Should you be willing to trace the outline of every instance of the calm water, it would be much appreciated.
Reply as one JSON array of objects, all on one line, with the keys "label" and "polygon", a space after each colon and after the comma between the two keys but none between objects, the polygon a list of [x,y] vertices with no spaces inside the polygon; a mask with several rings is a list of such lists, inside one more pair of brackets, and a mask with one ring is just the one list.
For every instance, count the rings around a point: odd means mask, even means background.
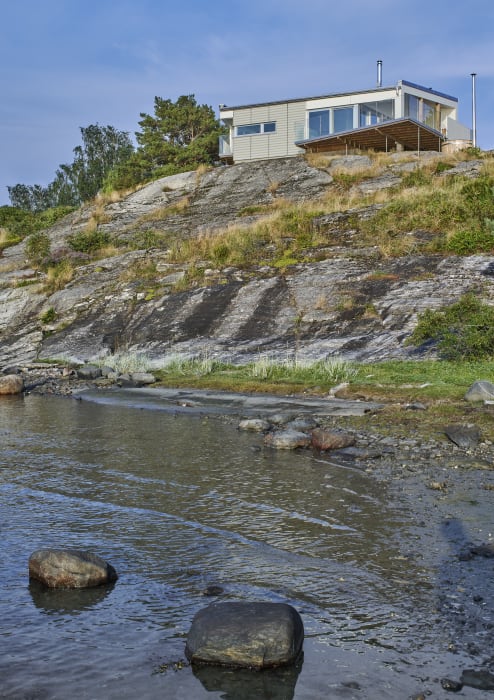
[{"label": "calm water", "polygon": [[[2,545],[0,561],[0,698],[241,698],[285,698],[405,698],[423,688],[425,679],[454,667],[445,652],[446,641],[436,624],[435,570],[413,556],[417,522],[406,496],[358,469],[335,465],[306,451],[295,454],[259,449],[260,436],[238,432],[233,423],[187,411],[176,414],[128,394],[110,394],[102,401],[28,396],[0,401],[0,521]],[[195,612],[215,600],[202,594],[210,583],[224,587],[223,600],[264,600],[290,602],[302,614],[306,635],[303,664],[285,672],[247,672],[174,670],[174,664],[184,658],[185,637]],[[46,590],[28,581],[27,562],[33,550],[49,546],[88,548],[111,562],[121,577],[114,587],[75,592]]]}]

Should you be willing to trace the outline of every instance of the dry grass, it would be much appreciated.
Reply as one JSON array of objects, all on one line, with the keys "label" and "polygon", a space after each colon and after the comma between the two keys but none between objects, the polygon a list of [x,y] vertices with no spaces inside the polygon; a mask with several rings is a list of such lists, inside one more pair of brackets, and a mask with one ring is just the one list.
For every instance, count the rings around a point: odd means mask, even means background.
[{"label": "dry grass", "polygon": [[142,223],[156,221],[160,221],[170,216],[184,213],[190,205],[190,199],[188,196],[184,196],[176,202],[162,207],[159,207],[139,217],[133,225],[135,227]]}]

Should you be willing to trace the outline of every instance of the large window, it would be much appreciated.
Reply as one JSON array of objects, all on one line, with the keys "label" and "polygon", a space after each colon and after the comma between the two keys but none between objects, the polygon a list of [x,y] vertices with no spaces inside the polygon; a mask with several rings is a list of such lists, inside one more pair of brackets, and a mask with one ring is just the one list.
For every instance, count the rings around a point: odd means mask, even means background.
[{"label": "large window", "polygon": [[309,112],[309,138],[316,138],[329,135],[330,131],[329,126],[329,110],[317,110]]},{"label": "large window", "polygon": [[394,119],[394,100],[382,100],[369,103],[364,103],[359,106],[359,123],[360,127],[370,126],[382,123],[389,120]]},{"label": "large window", "polygon": [[235,136],[241,136],[252,135],[268,133],[274,133],[276,130],[276,122],[264,122],[266,123],[261,123],[240,125],[235,127]]},{"label": "large window", "polygon": [[333,109],[333,133],[335,133],[352,130],[353,128],[353,107],[344,107],[340,108]]},{"label": "large window", "polygon": [[347,107],[343,107],[321,110],[314,110],[309,112],[308,123],[308,128],[309,138],[317,138],[353,129],[353,115],[354,109],[351,105]]},{"label": "large window", "polygon": [[439,120],[440,116],[439,112],[436,108],[436,103],[423,99],[417,97],[417,96],[406,93],[405,96],[405,116],[416,120],[438,130],[440,129],[440,124]]}]

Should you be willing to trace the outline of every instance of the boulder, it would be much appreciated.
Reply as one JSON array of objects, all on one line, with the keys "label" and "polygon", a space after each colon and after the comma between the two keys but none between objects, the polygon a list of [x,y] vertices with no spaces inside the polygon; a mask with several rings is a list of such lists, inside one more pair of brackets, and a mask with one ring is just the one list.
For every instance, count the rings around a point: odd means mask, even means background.
[{"label": "boulder", "polygon": [[311,443],[314,448],[321,451],[341,449],[355,444],[355,438],[353,435],[340,431],[317,428],[311,432]]},{"label": "boulder", "polygon": [[293,430],[281,430],[267,433],[264,438],[264,445],[276,449],[295,449],[299,447],[308,447],[311,442],[311,438],[306,434],[302,432]]},{"label": "boulder", "polygon": [[96,379],[102,376],[102,372],[100,367],[93,365],[88,364],[81,367],[77,369],[77,378],[84,380],[91,380]]},{"label": "boulder", "polygon": [[264,432],[270,428],[270,424],[266,421],[262,419],[244,419],[240,421],[238,426],[239,430],[258,432]]},{"label": "boulder", "polygon": [[38,581],[51,588],[86,588],[115,582],[118,577],[114,568],[98,556],[90,552],[74,549],[42,549],[34,552],[29,559],[29,577]]},{"label": "boulder", "polygon": [[488,381],[484,380],[480,380],[473,383],[464,396],[465,400],[473,402],[478,401],[494,400],[494,384]]},{"label": "boulder", "polygon": [[292,606],[282,603],[258,602],[225,602],[212,605],[199,611],[194,618],[187,639],[185,653],[190,662],[239,667],[265,668],[282,666],[294,663],[302,648],[304,635],[303,623],[299,614]]},{"label": "boulder", "polygon": [[311,430],[319,426],[316,420],[310,417],[300,417],[293,420],[286,424],[286,428],[292,430],[303,431],[301,432]]},{"label": "boulder", "polygon": [[16,374],[7,374],[0,377],[0,395],[11,395],[18,394],[22,392],[24,387],[24,383],[22,377]]},{"label": "boulder", "polygon": [[156,382],[156,377],[152,374],[148,372],[132,372],[130,375],[130,379],[134,382],[136,386],[145,386]]},{"label": "boulder", "polygon": [[479,428],[474,425],[453,424],[446,427],[444,431],[447,437],[455,444],[459,447],[467,449],[469,448],[476,447],[480,441],[481,435]]}]

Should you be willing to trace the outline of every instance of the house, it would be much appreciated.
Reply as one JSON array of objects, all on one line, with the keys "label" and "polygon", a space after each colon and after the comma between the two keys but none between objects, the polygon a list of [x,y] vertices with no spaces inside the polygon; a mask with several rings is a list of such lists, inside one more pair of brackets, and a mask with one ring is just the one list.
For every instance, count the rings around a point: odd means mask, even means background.
[{"label": "house", "polygon": [[456,150],[471,145],[472,133],[470,128],[458,122],[458,98],[403,80],[389,87],[382,87],[378,72],[377,88],[361,91],[238,106],[220,105],[220,118],[229,131],[228,135],[220,139],[220,158],[227,162],[236,162],[294,156],[308,152],[345,152],[371,149],[383,151],[402,150]]}]

